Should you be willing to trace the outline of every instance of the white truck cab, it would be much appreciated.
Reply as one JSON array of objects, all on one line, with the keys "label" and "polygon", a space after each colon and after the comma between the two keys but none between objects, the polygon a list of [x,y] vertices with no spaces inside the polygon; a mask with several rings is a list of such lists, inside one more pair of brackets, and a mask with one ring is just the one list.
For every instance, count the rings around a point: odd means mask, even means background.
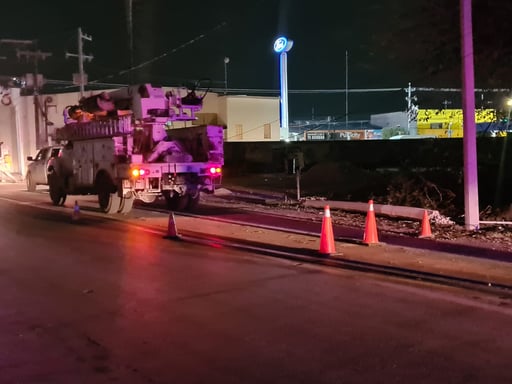
[{"label": "white truck cab", "polygon": [[36,191],[37,185],[48,185],[47,170],[48,164],[51,158],[58,157],[61,152],[62,147],[59,145],[57,146],[47,146],[40,149],[37,153],[35,157],[29,156],[28,155],[27,159],[30,163],[28,164],[27,171],[25,178],[27,186],[27,190],[32,192]]}]

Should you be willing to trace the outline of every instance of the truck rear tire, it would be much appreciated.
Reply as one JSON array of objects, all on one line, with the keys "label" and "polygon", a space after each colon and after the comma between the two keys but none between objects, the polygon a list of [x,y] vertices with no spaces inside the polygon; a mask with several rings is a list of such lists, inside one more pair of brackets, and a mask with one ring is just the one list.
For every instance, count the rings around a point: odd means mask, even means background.
[{"label": "truck rear tire", "polygon": [[200,193],[198,190],[195,195],[191,194],[190,193],[189,198],[187,204],[187,210],[190,211],[194,211],[198,207],[200,200]]},{"label": "truck rear tire", "polygon": [[133,196],[127,197],[129,198],[123,197],[121,200],[118,213],[124,214],[128,214],[132,209],[134,201],[135,200]]},{"label": "truck rear tire", "polygon": [[98,196],[98,201],[100,210],[104,213],[109,214],[113,214],[118,213],[121,207],[121,198],[118,194],[114,185],[111,179],[108,175],[104,174],[99,174],[97,178],[95,183]]},{"label": "truck rear tire", "polygon": [[108,214],[114,214],[118,212],[120,208],[121,203],[121,199],[117,193],[109,193],[108,191],[98,192],[98,200],[101,211]]},{"label": "truck rear tire", "polygon": [[169,192],[164,192],[164,194],[163,194],[167,204],[167,208],[172,211],[183,211],[187,208],[189,200],[189,195],[186,194],[181,196],[176,194],[173,195]]}]

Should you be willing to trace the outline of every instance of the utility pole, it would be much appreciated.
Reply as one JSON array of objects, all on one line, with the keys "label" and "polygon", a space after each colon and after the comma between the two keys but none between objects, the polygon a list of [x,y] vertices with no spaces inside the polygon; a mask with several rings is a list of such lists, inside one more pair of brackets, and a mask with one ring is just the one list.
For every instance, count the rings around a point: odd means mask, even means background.
[{"label": "utility pole", "polygon": [[441,103],[444,105],[444,109],[447,109],[447,106],[451,104],[452,104],[452,102],[446,99]]},{"label": "utility pole", "polygon": [[[133,28],[133,0],[125,0],[127,17],[127,21],[128,41],[129,48],[130,64],[130,68],[133,68],[134,62],[133,51],[134,47]],[[130,71],[130,76],[132,76],[132,71]]]},{"label": "utility pole", "polygon": [[477,153],[476,136],[475,111],[474,82],[473,34],[472,23],[472,0],[460,0],[460,12],[462,79],[463,115],[463,145],[464,167],[464,190],[465,212],[465,228],[468,230],[478,230],[480,225],[478,191]]},{"label": "utility pole", "polygon": [[82,98],[84,95],[84,87],[87,82],[86,76],[84,72],[84,68],[83,65],[85,60],[91,61],[94,57],[91,55],[83,55],[83,40],[93,41],[91,35],[86,35],[82,33],[81,26],[78,29],[78,54],[73,54],[66,51],[65,58],[74,57],[78,57],[79,66],[78,83],[80,87],[80,97]]},{"label": "utility pole", "polygon": [[[33,79],[31,82],[28,74],[26,79],[28,87],[33,86],[34,108],[35,120],[36,148],[40,148],[43,144],[47,142],[47,138],[43,141],[41,138],[40,119],[41,109],[39,99],[39,90],[43,83],[43,77],[39,75],[39,68],[38,64],[40,59],[44,60],[53,54],[48,52],[43,52],[40,50],[25,50],[17,49],[16,52],[18,59],[25,57],[28,62],[31,58],[34,62],[34,70]],[[15,40],[10,43],[26,45],[31,44],[35,44],[37,41],[26,41],[22,40],[17,42]]]},{"label": "utility pole", "polygon": [[[34,91],[37,92],[37,86],[42,85],[42,79],[39,79],[39,83],[37,80],[38,70],[38,63],[39,59],[45,59],[51,55],[51,53],[38,51],[29,51],[26,47],[36,44],[35,40],[4,39],[3,39],[0,39],[0,44],[4,44],[13,45],[16,49],[17,58],[26,57],[28,61],[30,59],[34,59],[35,69],[35,78],[33,79],[28,78],[29,83],[32,79],[34,83],[29,85],[31,86],[34,85]],[[20,49],[25,47],[25,50]]]},{"label": "utility pole", "polygon": [[27,60],[33,59],[34,63],[34,78],[33,80],[34,94],[38,94],[39,89],[43,84],[42,78],[39,75],[39,71],[38,64],[40,59],[44,60],[53,54],[48,52],[43,52],[39,50],[35,51],[23,50],[17,49],[17,55],[18,59],[24,56]]},{"label": "utility pole", "polygon": [[345,104],[345,129],[348,129],[348,50],[346,50],[345,55]]},{"label": "utility pole", "polygon": [[417,101],[417,97],[412,95],[412,93],[417,89],[412,87],[410,81],[408,84],[408,88],[406,89],[407,95],[408,96],[404,99],[407,101],[407,126],[408,134],[417,134],[416,130],[415,128],[415,132],[411,132],[411,122],[416,120],[417,111],[417,107],[413,102]]}]

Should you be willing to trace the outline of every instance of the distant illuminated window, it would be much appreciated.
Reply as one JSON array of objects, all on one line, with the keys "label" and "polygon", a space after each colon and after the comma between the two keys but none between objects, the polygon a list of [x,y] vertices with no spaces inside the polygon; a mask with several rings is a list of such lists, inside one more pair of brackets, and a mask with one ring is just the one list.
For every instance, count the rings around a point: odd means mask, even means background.
[{"label": "distant illuminated window", "polygon": [[235,124],[235,140],[243,140],[243,125],[241,124]]},{"label": "distant illuminated window", "polygon": [[271,139],[271,125],[269,124],[264,124],[264,139]]}]

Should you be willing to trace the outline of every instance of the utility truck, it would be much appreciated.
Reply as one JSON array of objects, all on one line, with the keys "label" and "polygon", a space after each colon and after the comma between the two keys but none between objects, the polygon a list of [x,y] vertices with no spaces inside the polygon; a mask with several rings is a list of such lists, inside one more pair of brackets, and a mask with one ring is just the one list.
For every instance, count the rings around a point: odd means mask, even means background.
[{"label": "utility truck", "polygon": [[165,199],[170,210],[193,210],[199,204],[200,192],[214,193],[216,186],[220,185],[224,160],[223,145],[223,127],[210,125],[174,127],[179,124],[194,122],[197,118],[195,113],[201,109],[204,96],[197,96],[194,89],[181,88],[167,89],[143,84],[136,86],[131,86],[110,92],[103,92],[80,100],[78,104],[66,107],[64,111],[65,126],[56,130],[55,139],[63,145],[60,154],[48,163],[47,172],[50,199],[54,205],[63,205],[68,195],[97,194],[100,211],[110,214],[130,212],[136,199],[150,204],[160,197]]}]

